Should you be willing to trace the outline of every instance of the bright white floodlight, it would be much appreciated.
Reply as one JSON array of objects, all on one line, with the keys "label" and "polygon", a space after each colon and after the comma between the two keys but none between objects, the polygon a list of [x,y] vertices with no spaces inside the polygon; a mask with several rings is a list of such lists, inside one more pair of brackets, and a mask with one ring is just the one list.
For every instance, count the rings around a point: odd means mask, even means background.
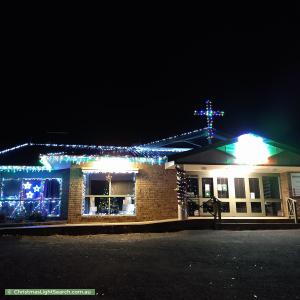
[{"label": "bright white floodlight", "polygon": [[261,137],[257,136],[253,134],[245,134],[238,137],[238,141],[235,146],[235,154],[236,160],[234,161],[238,164],[251,165],[256,165],[263,164],[267,163],[270,155],[268,148],[268,146]]}]

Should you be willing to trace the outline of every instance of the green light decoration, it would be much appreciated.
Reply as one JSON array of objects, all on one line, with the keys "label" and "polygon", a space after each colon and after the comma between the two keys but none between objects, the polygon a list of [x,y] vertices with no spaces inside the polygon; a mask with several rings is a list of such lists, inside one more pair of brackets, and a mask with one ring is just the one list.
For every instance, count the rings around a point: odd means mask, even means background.
[{"label": "green light decoration", "polygon": [[263,138],[259,136],[249,133],[250,134],[245,134],[238,137],[238,142],[222,146],[217,148],[219,150],[227,153],[233,156],[235,159],[233,162],[240,165],[260,165],[267,164],[269,158],[282,152],[283,150],[277,147],[275,147],[265,142]]}]

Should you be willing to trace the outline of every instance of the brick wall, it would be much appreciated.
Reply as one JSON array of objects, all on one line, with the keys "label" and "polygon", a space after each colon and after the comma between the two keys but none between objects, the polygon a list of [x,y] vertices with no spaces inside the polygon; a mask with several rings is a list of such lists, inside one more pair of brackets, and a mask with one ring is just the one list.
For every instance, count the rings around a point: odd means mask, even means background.
[{"label": "brick wall", "polygon": [[177,198],[175,189],[176,189],[176,170],[165,170],[164,164],[163,166],[155,165],[143,165],[137,177],[136,187],[137,209],[137,216],[139,220],[158,220],[174,218],[178,218]]},{"label": "brick wall", "polygon": [[178,214],[177,210],[176,183],[176,170],[165,170],[164,165],[160,165],[138,164],[137,167],[139,170],[136,180],[136,216],[82,216],[81,213],[83,189],[83,176],[80,168],[72,167],[70,171],[69,203],[68,206],[68,223],[93,222],[119,222],[142,221],[160,220],[173,218],[177,218]]},{"label": "brick wall", "polygon": [[70,170],[69,192],[68,207],[68,223],[76,223],[80,221],[81,215],[82,200],[83,184],[83,178],[81,169],[72,167]]}]

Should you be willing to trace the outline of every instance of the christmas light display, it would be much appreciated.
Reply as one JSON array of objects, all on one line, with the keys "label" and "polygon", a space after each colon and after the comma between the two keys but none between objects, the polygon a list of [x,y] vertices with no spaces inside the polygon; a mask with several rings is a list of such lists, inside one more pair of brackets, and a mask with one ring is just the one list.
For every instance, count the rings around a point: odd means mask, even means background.
[{"label": "christmas light display", "polygon": [[4,154],[8,152],[16,150],[20,148],[26,147],[26,146],[30,145],[29,143],[26,143],[10,148],[0,151],[0,155],[3,154]]},{"label": "christmas light display", "polygon": [[[148,143],[141,145],[141,147],[152,147],[156,144],[163,142],[171,141],[174,139],[180,138],[184,138],[190,135],[199,133],[203,132],[206,128],[202,128],[204,129],[199,129],[191,131],[176,135],[166,138],[158,140]],[[191,150],[191,148],[180,148],[183,150],[180,152],[183,152]],[[164,149],[171,149],[169,148],[161,148]],[[179,148],[173,148],[176,149],[181,149]],[[156,148],[151,148],[154,149],[158,149]]]},{"label": "christmas light display", "polygon": [[182,168],[181,166],[177,165],[176,164],[177,180],[177,199],[179,207],[179,219],[186,219],[187,215],[187,209],[188,183],[186,173]]},{"label": "christmas light display", "polygon": [[52,171],[47,168],[48,167],[42,166],[0,166],[0,172],[10,172],[14,173],[19,172],[24,172],[28,173],[31,172],[35,172]]},{"label": "christmas light display", "polygon": [[178,204],[183,205],[185,205],[187,198],[187,192],[188,184],[187,180],[186,173],[180,166],[176,165],[177,179],[177,196]]},{"label": "christmas light display", "polygon": [[78,150],[96,150],[97,153],[92,155],[69,155],[64,152],[44,154],[40,155],[40,161],[43,166],[0,166],[0,172],[20,172],[22,171],[29,172],[52,171],[52,163],[60,163],[64,162],[77,164],[81,164],[99,160],[100,156],[109,157],[113,157],[117,156],[124,157],[129,161],[139,163],[161,164],[167,161],[167,154],[175,153],[179,153],[190,150],[190,148],[156,148],[136,146],[134,147],[106,146],[86,145],[64,144],[51,144],[27,143],[1,151],[0,154],[4,154],[26,146],[30,147],[34,146],[54,148],[63,148],[63,150],[69,149]]},{"label": "christmas light display", "polygon": [[206,109],[204,110],[195,111],[194,114],[196,116],[206,116],[207,122],[207,129],[208,135],[207,137],[210,144],[211,142],[211,141],[214,136],[213,123],[214,117],[219,116],[224,116],[224,112],[222,111],[214,111],[212,108],[212,103],[210,100],[206,100]]},{"label": "christmas light display", "polygon": [[82,149],[91,150],[97,150],[100,152],[96,154],[105,154],[105,152],[109,152],[120,153],[130,152],[136,155],[147,156],[153,156],[151,155],[158,156],[154,152],[174,153],[178,153],[183,152],[189,150],[189,148],[158,148],[138,146],[132,146],[128,147],[122,146],[105,146],[91,145],[69,144],[54,144],[46,143],[48,144],[38,143],[26,143],[18,146],[0,151],[0,155],[7,153],[14,150],[28,146],[29,147],[35,146],[44,147],[61,148],[79,150],[84,150]]},{"label": "christmas light display", "polygon": [[[8,178],[1,178],[0,187],[0,212],[6,215],[7,219],[23,219],[30,218],[32,215],[37,214],[44,217],[59,217],[60,213],[62,188],[62,179],[60,178]],[[55,183],[57,187],[56,192],[53,192],[53,184]],[[12,190],[12,186],[11,182],[15,183]]]},{"label": "christmas light display", "polygon": [[103,160],[109,160],[113,161],[113,159],[118,160],[118,159],[123,161],[122,162],[126,161],[132,163],[139,163],[160,164],[164,163],[167,161],[167,157],[162,157],[158,156],[154,157],[132,157],[126,156],[122,157],[110,156],[88,155],[64,155],[48,154],[50,155],[45,155],[41,156],[41,162],[43,162],[47,161],[50,165],[54,163],[70,162],[71,163],[80,165],[81,164],[92,162],[95,162]]}]

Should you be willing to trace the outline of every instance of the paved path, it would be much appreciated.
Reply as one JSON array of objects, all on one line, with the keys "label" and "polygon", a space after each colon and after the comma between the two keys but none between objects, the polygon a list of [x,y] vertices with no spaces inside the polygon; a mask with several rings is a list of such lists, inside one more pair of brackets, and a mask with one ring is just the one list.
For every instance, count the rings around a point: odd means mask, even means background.
[{"label": "paved path", "polygon": [[[0,285],[2,294],[4,288],[96,288],[99,297],[90,297],[95,299],[144,299],[300,299],[300,230],[254,231],[210,231],[202,230],[165,233],[81,236],[62,236],[26,237],[4,236],[0,238]],[[71,299],[66,296],[59,299]]]}]

